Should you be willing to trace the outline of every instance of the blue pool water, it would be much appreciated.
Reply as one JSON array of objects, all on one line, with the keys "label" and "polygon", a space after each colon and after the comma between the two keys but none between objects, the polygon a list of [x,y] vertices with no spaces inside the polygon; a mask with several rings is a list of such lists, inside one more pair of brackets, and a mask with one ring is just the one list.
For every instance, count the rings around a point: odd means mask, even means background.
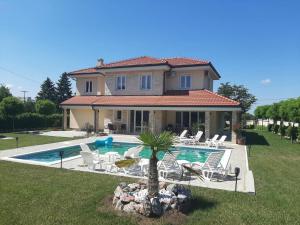
[{"label": "blue pool water", "polygon": [[[50,163],[55,161],[60,160],[60,154],[59,156],[60,151],[64,151],[63,158],[67,158],[77,156],[80,154],[81,149],[79,145],[74,146],[56,149],[47,151],[39,152],[29,154],[19,155],[12,158],[27,160]],[[191,162],[205,162],[209,154],[214,150],[210,149],[185,147],[177,147],[170,150],[179,150],[180,152],[177,158],[179,160],[187,160]],[[88,144],[91,150],[98,152],[101,154],[108,152],[113,152],[111,151],[117,152],[122,156],[126,150],[131,147],[137,146],[138,144],[129,143],[113,142],[112,146],[102,146],[96,149],[95,143]],[[150,148],[145,147],[143,151],[139,154],[143,158],[150,158],[151,152]],[[158,159],[162,159],[164,155],[163,151],[158,153]]]}]

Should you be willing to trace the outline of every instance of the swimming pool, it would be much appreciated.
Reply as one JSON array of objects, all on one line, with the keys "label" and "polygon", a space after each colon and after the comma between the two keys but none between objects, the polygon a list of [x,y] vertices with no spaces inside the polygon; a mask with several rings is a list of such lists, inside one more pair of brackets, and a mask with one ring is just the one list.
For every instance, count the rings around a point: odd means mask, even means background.
[{"label": "swimming pool", "polygon": [[[63,151],[63,158],[66,159],[75,157],[80,155],[81,148],[78,144],[74,146],[66,147],[44,151],[27,154],[20,155],[11,157],[17,159],[35,161],[45,163],[53,163],[60,160],[60,152]],[[186,147],[174,147],[170,150],[179,150],[180,154],[178,155],[177,160],[186,160],[190,162],[200,162],[204,163],[211,152],[216,151],[220,151],[218,150],[204,148]],[[99,153],[104,154],[108,152],[117,152],[122,156],[126,150],[131,147],[137,146],[139,144],[133,143],[115,142],[110,146],[102,146],[97,149],[94,142],[88,144],[91,150]],[[139,153],[141,158],[150,158],[151,152],[150,148],[145,147],[143,151]],[[164,156],[164,152],[159,152],[157,157],[161,160]]]}]

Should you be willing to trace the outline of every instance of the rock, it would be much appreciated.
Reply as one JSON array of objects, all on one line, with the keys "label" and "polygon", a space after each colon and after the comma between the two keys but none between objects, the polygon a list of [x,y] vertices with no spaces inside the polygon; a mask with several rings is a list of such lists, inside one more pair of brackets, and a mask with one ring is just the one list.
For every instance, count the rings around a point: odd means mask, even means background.
[{"label": "rock", "polygon": [[122,189],[124,193],[125,192],[130,192],[130,188],[127,186]]},{"label": "rock", "polygon": [[179,203],[183,203],[187,201],[188,197],[186,195],[182,194],[178,194],[177,198]]},{"label": "rock", "polygon": [[151,205],[152,209],[152,213],[157,216],[163,215],[162,214],[163,211],[162,206],[158,197],[154,197],[156,198],[152,198]]},{"label": "rock", "polygon": [[140,184],[136,183],[131,183],[133,184],[128,184],[129,190],[131,192],[133,192],[140,188]]},{"label": "rock", "polygon": [[131,195],[127,194],[129,193],[124,193],[120,196],[120,200],[124,203],[127,203],[135,200],[135,197]]},{"label": "rock", "polygon": [[127,183],[125,182],[121,182],[119,185],[121,189],[125,189],[123,188],[127,187]]},{"label": "rock", "polygon": [[182,185],[178,185],[177,188],[177,195],[180,194],[187,196],[187,198],[191,198],[191,193],[190,189],[189,189]]},{"label": "rock", "polygon": [[124,204],[123,210],[124,212],[131,213],[135,213],[136,211],[135,212],[135,207],[136,203],[132,202],[129,203],[125,205]]},{"label": "rock", "polygon": [[135,197],[134,201],[140,203],[142,203],[145,199],[146,198],[148,193],[147,189],[143,189],[145,190],[141,190],[139,191],[134,193],[133,196]]},{"label": "rock", "polygon": [[119,201],[116,203],[115,209],[118,210],[122,210],[124,205],[121,200],[117,200]]},{"label": "rock", "polygon": [[116,204],[119,200],[119,198],[115,196],[114,196],[112,204],[115,205],[116,205]]},{"label": "rock", "polygon": [[168,211],[171,207],[170,204],[162,204],[162,208],[163,212],[164,212]]},{"label": "rock", "polygon": [[147,180],[143,179],[140,179],[137,183],[141,185],[147,185]]},{"label": "rock", "polygon": [[138,213],[143,215],[144,211],[143,204],[135,204],[134,207],[135,211]]},{"label": "rock", "polygon": [[159,189],[166,189],[167,185],[167,183],[162,181],[163,182],[159,182]]},{"label": "rock", "polygon": [[174,203],[170,205],[171,209],[177,209],[178,204],[177,203],[176,201],[175,203]]},{"label": "rock", "polygon": [[169,184],[166,189],[168,191],[172,193],[173,192],[176,196],[178,193],[178,185],[176,184]]},{"label": "rock", "polygon": [[114,192],[114,196],[116,197],[120,197],[121,195],[122,193],[123,195],[123,191],[121,187],[119,186],[118,185]]},{"label": "rock", "polygon": [[143,202],[142,204],[143,206],[143,210],[141,214],[147,217],[151,216],[152,212],[152,208],[150,200],[148,196],[147,196]]}]

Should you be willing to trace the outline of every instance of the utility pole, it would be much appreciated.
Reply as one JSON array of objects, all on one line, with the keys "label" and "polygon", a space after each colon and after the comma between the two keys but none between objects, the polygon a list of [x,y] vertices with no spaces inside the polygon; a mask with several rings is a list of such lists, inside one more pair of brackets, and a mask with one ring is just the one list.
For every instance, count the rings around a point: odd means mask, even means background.
[{"label": "utility pole", "polygon": [[29,91],[24,91],[26,90],[20,92],[23,92],[23,97],[24,95],[23,99],[25,104],[26,98],[26,93]]}]

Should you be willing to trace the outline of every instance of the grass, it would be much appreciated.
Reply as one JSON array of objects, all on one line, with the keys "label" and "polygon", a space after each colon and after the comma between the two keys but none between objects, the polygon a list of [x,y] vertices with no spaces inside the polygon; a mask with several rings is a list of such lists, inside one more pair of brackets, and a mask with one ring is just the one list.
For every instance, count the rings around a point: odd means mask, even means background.
[{"label": "grass", "polygon": [[0,150],[4,150],[9,149],[16,148],[16,141],[15,137],[19,137],[19,147],[22,147],[36,145],[45,144],[63,141],[72,140],[72,138],[58,137],[47,136],[31,134],[15,133],[0,133],[1,136],[12,137],[14,137],[14,139],[0,140]]},{"label": "grass", "polygon": [[[118,183],[125,178],[50,168],[13,163],[0,161],[0,224],[28,224],[32,225],[39,224],[47,225],[64,224],[76,225],[83,224],[120,224],[124,225],[139,224],[139,221],[128,216],[121,216],[109,210],[102,206],[102,200],[111,194]],[[201,188],[192,188],[194,199],[193,204],[194,210],[188,214],[185,224],[226,224],[230,225],[237,224],[300,224],[299,214],[300,210],[300,187],[300,178],[299,174],[300,168],[300,145],[292,144],[286,140],[280,140],[279,136],[263,131],[248,131],[247,135],[248,141],[251,146],[250,166],[254,173],[257,195],[253,195]],[[155,224],[171,224],[163,219],[155,219]]]}]

